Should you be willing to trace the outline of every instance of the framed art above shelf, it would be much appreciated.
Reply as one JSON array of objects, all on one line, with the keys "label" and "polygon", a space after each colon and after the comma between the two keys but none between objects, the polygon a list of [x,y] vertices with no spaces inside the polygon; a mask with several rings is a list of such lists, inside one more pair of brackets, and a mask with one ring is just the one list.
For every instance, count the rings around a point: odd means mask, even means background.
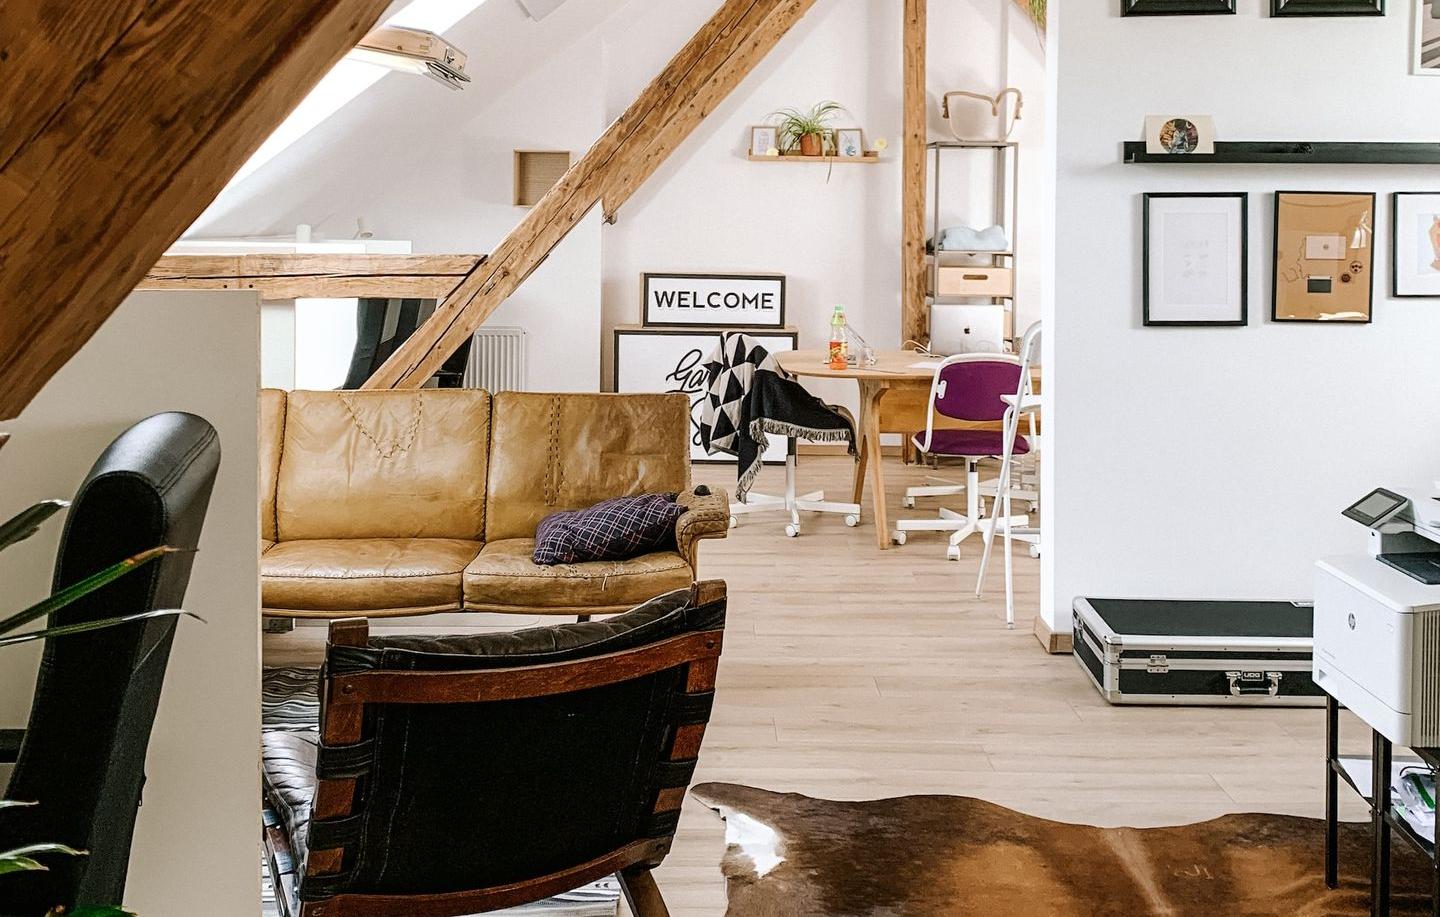
[{"label": "framed art above shelf", "polygon": [[1125,141],[1123,147],[1123,163],[1129,164],[1201,165],[1206,164],[1395,164],[1428,165],[1440,164],[1440,143],[1408,142],[1298,142],[1288,141],[1230,142],[1216,141],[1214,154],[1148,154],[1145,141]]}]

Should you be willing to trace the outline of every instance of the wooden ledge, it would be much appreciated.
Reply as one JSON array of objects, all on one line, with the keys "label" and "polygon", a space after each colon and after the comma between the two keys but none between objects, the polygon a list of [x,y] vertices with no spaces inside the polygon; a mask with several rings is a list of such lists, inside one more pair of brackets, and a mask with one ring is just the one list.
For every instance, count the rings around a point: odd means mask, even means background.
[{"label": "wooden ledge", "polygon": [[235,289],[259,291],[263,299],[278,300],[301,298],[410,297],[443,300],[469,272],[485,260],[483,255],[253,254],[245,255],[169,255],[162,257],[141,282],[139,290],[216,290]]}]

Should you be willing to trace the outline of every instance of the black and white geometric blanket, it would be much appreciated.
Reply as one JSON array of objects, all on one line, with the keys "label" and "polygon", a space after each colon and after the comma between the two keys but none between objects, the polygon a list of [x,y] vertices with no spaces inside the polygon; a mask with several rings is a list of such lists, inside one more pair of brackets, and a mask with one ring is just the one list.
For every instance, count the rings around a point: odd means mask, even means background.
[{"label": "black and white geometric blanket", "polygon": [[856,451],[854,422],[843,407],[826,405],[794,380],[785,378],[773,356],[761,344],[742,332],[725,332],[706,363],[708,386],[701,413],[700,434],[708,454],[728,454],[738,458],[736,500],[744,500],[763,464],[763,456],[768,446],[767,433],[817,442],[846,442],[852,456]]}]

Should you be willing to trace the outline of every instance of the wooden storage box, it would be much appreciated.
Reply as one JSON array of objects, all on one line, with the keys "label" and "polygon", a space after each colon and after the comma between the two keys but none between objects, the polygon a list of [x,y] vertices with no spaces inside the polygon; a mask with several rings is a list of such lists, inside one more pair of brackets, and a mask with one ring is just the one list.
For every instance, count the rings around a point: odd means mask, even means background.
[{"label": "wooden storage box", "polygon": [[1013,268],[984,266],[943,266],[939,267],[935,296],[1012,297],[1014,292],[1014,275]]}]

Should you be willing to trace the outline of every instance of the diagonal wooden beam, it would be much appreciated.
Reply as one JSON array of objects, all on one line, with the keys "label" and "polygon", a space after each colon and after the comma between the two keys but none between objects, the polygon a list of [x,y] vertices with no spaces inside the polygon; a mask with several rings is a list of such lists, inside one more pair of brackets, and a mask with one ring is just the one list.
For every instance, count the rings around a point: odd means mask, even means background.
[{"label": "diagonal wooden beam", "polygon": [[613,220],[615,212],[813,6],[816,0],[728,0],[548,194],[438,308],[432,317],[367,381],[366,388],[415,388],[425,383],[451,354],[513,293],[594,206],[603,203],[606,218]]},{"label": "diagonal wooden beam", "polygon": [[926,302],[928,286],[925,245],[927,137],[926,53],[927,35],[927,0],[904,0],[903,101],[901,300],[901,340],[927,344],[929,340],[929,317]]},{"label": "diagonal wooden beam", "polygon": [[248,157],[315,83],[375,24],[389,0],[4,0],[0,2],[0,313],[0,420],[14,417],[98,328],[172,242],[196,219]]}]

